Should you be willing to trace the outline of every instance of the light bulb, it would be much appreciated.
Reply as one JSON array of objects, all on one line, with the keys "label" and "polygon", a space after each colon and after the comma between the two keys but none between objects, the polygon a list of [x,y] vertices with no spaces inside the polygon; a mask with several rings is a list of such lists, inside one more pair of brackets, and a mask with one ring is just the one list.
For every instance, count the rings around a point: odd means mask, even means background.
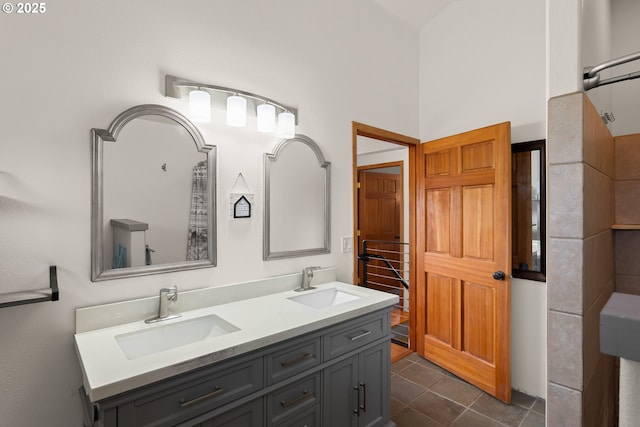
[{"label": "light bulb", "polygon": [[246,109],[246,99],[242,97],[237,95],[227,97],[227,123],[229,126],[240,127],[244,127],[246,124],[246,116],[247,118]]},{"label": "light bulb", "polygon": [[265,104],[258,105],[257,110],[257,130],[260,132],[273,132],[275,128],[275,108],[273,105]]},{"label": "light bulb", "polygon": [[208,92],[201,90],[194,90],[189,93],[189,115],[192,121],[196,122],[205,123],[210,122],[211,112],[211,97]]}]

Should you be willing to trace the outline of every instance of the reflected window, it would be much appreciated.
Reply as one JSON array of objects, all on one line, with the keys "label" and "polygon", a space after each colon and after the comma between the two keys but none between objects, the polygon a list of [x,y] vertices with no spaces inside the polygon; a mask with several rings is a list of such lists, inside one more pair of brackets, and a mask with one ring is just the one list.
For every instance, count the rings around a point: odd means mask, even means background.
[{"label": "reflected window", "polygon": [[512,276],[532,280],[545,281],[545,230],[545,208],[546,202],[545,185],[545,140],[512,144]]}]

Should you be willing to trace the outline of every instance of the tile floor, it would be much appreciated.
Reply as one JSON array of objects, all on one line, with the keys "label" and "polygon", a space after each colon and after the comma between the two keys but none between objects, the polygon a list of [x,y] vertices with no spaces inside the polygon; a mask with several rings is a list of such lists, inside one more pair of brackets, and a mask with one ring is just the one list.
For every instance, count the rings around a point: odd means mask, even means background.
[{"label": "tile floor", "polygon": [[532,397],[514,390],[512,397],[512,405],[507,405],[424,359],[414,353],[392,364],[391,391],[391,410],[392,420],[400,427],[441,427],[445,426],[464,427],[545,427],[545,400]]}]

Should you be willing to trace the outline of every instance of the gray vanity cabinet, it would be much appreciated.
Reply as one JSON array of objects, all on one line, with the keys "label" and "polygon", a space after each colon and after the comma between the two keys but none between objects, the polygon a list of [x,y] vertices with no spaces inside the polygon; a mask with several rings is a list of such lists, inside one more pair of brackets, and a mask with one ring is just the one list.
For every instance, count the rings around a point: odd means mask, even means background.
[{"label": "gray vanity cabinet", "polygon": [[94,403],[98,416],[98,425],[106,427],[173,426],[188,427],[232,427],[355,426],[381,426],[393,425],[390,421],[390,307],[352,319],[327,328],[305,334],[244,355],[238,356],[127,392]]}]

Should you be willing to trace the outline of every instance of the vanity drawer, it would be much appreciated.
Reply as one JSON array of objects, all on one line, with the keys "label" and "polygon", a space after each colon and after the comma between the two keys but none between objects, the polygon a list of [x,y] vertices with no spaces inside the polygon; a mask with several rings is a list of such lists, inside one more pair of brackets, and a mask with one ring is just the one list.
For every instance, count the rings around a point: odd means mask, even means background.
[{"label": "vanity drawer", "polygon": [[276,390],[268,395],[269,418],[274,425],[294,415],[309,409],[319,403],[320,389],[320,372],[304,378],[294,383]]},{"label": "vanity drawer", "polygon": [[321,427],[320,420],[320,406],[316,405],[314,408],[302,414],[298,415],[291,419],[284,421],[275,427]]},{"label": "vanity drawer", "polygon": [[268,383],[272,384],[296,374],[300,373],[320,364],[321,360],[321,339],[319,335],[317,337],[289,345],[280,349],[276,349],[274,352],[267,356],[267,369]]},{"label": "vanity drawer", "polygon": [[190,381],[180,386],[171,387],[155,392],[151,392],[144,397],[135,399],[130,404],[118,406],[118,425],[170,425],[183,420],[214,409],[260,389],[263,385],[262,359],[258,358],[241,363],[210,373],[205,372],[200,376],[196,376]]},{"label": "vanity drawer", "polygon": [[383,314],[378,313],[374,316],[366,317],[354,322],[348,322],[333,329],[325,334],[324,355],[324,360],[326,361],[343,354],[375,341],[388,335],[389,329],[389,317],[387,312]]}]

